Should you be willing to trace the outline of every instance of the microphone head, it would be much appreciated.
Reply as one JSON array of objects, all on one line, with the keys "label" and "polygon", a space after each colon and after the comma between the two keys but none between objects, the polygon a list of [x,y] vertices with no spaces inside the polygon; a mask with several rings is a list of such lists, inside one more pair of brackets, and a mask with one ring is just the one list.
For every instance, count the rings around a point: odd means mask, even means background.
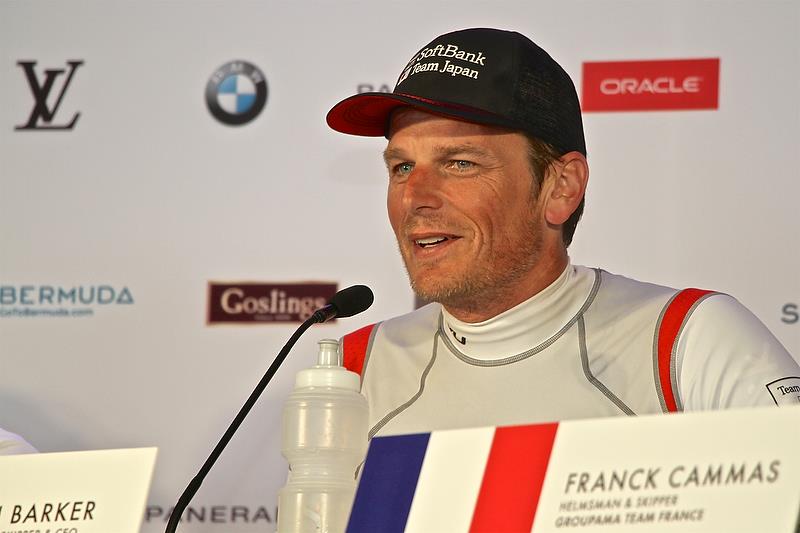
[{"label": "microphone head", "polygon": [[368,309],[372,304],[374,300],[374,295],[370,288],[364,285],[354,285],[338,291],[332,298],[329,304],[335,307],[335,316],[338,318],[346,318],[360,313]]}]

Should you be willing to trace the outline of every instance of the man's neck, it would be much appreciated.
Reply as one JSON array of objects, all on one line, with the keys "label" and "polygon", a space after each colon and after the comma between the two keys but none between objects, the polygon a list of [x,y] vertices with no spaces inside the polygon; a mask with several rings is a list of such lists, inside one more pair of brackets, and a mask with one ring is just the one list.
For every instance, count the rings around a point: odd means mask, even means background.
[{"label": "man's neck", "polygon": [[446,310],[454,317],[463,322],[470,323],[479,323],[498,315],[516,306],[534,296],[553,283],[563,272],[569,261],[565,250],[564,253],[553,257],[544,257],[528,275],[512,286],[506,287],[496,287],[463,301],[442,303]]}]

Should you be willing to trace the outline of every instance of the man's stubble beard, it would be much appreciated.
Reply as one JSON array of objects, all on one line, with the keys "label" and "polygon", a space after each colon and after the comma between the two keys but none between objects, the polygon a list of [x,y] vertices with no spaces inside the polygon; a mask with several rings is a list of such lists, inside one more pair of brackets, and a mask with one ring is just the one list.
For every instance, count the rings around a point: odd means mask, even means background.
[{"label": "man's stubble beard", "polygon": [[493,256],[492,264],[481,263],[468,266],[459,277],[439,280],[435,285],[414,277],[409,266],[406,256],[400,251],[413,290],[418,298],[430,302],[438,302],[448,309],[472,312],[479,311],[489,302],[501,301],[508,295],[514,292],[515,285],[535,268],[540,259],[543,246],[543,235],[540,228],[535,224],[536,217],[532,216],[526,228],[530,240],[521,239],[521,246],[517,247],[507,245],[503,254]]}]

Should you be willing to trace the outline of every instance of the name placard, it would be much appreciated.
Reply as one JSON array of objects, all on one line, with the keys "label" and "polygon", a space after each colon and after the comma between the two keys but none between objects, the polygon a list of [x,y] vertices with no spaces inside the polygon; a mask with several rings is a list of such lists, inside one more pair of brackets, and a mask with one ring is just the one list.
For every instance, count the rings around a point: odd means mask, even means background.
[{"label": "name placard", "polygon": [[348,533],[375,531],[448,532],[488,531],[548,533],[561,531],[655,533],[692,533],[747,532],[796,533],[800,512],[800,406],[652,416],[610,418],[525,426],[467,429],[372,439],[348,526]]},{"label": "name placard", "polygon": [[50,533],[139,533],[149,487],[155,463],[156,448],[110,450],[35,454],[0,457],[0,532],[7,533],[27,532]]}]

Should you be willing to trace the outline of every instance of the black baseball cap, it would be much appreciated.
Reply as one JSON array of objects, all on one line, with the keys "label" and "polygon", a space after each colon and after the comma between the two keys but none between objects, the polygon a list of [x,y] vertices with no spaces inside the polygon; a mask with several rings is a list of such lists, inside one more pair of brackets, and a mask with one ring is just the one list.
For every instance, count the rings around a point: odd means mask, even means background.
[{"label": "black baseball cap", "polygon": [[327,115],[327,123],[332,129],[349,134],[367,136],[386,136],[392,112],[401,107],[411,106],[426,111],[475,123],[499,126],[526,132],[550,144],[563,153],[573,151],[586,152],[579,100],[572,80],[559,64],[545,51],[520,33],[489,28],[474,28],[452,32],[438,37],[415,54],[403,70],[392,93],[370,92],[354,95],[336,104]]}]

